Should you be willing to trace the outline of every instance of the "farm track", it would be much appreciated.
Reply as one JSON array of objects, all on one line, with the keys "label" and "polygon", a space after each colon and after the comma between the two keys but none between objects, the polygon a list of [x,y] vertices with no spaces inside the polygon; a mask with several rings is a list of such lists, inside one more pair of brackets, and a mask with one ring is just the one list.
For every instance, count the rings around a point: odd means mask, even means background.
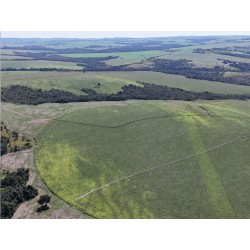
[{"label": "farm track", "polygon": [[226,142],[215,146],[201,152],[187,156],[183,158],[179,159],[166,163],[161,164],[145,170],[137,172],[132,174],[110,182],[95,189],[94,189],[87,193],[83,195],[76,198],[76,200],[83,198],[93,193],[111,185],[122,181],[147,172],[157,169],[162,167],[171,165],[175,163],[183,161],[189,159],[194,158],[205,153],[213,151],[232,143],[238,140],[242,139],[242,138],[238,136],[238,137]]}]

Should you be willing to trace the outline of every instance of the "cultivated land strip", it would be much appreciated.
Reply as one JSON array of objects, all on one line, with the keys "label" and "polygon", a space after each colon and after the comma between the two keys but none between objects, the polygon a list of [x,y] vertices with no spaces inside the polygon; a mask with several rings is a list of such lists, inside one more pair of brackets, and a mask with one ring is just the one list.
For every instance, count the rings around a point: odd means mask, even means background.
[{"label": "cultivated land strip", "polygon": [[88,192],[83,195],[76,198],[76,200],[78,200],[87,196],[90,195],[90,194],[100,190],[111,185],[122,181],[147,172],[157,169],[162,167],[171,165],[175,163],[179,162],[204,154],[208,152],[213,151],[225,146],[238,140],[242,139],[242,138],[238,136],[238,137],[231,140],[215,146],[201,152],[187,156],[183,158],[179,159],[166,163],[161,164],[145,170],[134,173],[116,180],[110,182],[106,184],[92,190]]}]

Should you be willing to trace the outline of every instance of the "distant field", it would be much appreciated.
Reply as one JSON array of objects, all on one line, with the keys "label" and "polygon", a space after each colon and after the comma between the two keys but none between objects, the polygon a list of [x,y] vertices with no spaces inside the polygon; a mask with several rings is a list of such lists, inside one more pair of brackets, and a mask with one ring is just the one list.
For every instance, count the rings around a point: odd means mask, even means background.
[{"label": "distant field", "polygon": [[126,79],[132,81],[137,81],[146,82],[163,85],[166,85],[170,87],[175,87],[191,91],[195,91],[199,92],[206,91],[214,93],[228,94],[235,93],[239,94],[250,93],[250,87],[248,86],[230,84],[218,82],[204,80],[192,79],[185,78],[184,76],[170,74],[166,74],[158,72],[142,72],[136,71],[138,72],[112,72],[100,73],[106,75],[119,77],[121,79]]},{"label": "distant field", "polygon": [[152,51],[148,51],[128,52],[108,53],[94,53],[74,54],[61,54],[64,55],[62,56],[79,58],[84,57],[98,57],[115,56],[119,56],[119,58],[109,60],[105,61],[108,65],[114,65],[112,66],[121,65],[135,63],[145,60],[149,58],[166,54],[166,51],[154,50]]},{"label": "distant field", "polygon": [[[183,76],[167,74],[156,72],[141,72],[137,71],[135,72],[88,72],[84,73],[78,72],[2,72],[2,86],[5,87],[15,84],[19,84],[35,88],[49,89],[54,88],[60,89],[72,92],[76,94],[82,94],[81,88],[91,88],[100,93],[116,93],[121,90],[122,86],[133,84],[138,85],[136,81],[146,82],[180,88],[187,90],[200,92],[205,91],[214,93],[229,94],[233,93],[238,94],[250,93],[250,86],[237,85],[203,80],[189,79]],[[97,86],[99,82],[101,86]]]},{"label": "distant field", "polygon": [[[179,49],[175,51],[166,53],[165,54],[160,56],[159,58],[162,59],[178,60],[181,59],[192,60],[192,64],[193,63],[198,67],[203,67],[226,66],[223,62],[222,60],[217,60],[219,59],[235,61],[237,62],[250,63],[250,59],[240,58],[230,56],[222,55],[211,53],[202,54],[198,53],[193,53],[193,47],[187,48]],[[196,47],[202,48],[205,46],[198,46]],[[213,44],[215,48],[218,45],[214,44]]]},{"label": "distant field", "polygon": [[[3,54],[5,55],[1,54],[1,60],[11,60],[22,59],[27,59],[25,60],[29,59],[33,59],[28,57],[19,56],[12,54]],[[3,61],[0,62],[2,63]]]},{"label": "distant field", "polygon": [[234,42],[236,41],[231,42],[220,41],[213,43],[208,43],[204,45],[198,45],[195,47],[210,48],[216,48],[214,47],[219,48],[227,47],[242,46],[250,46],[250,41],[242,41]]},{"label": "distant field", "polygon": [[77,111],[57,118],[46,125],[39,134],[37,141],[36,165],[43,179],[50,189],[61,198],[84,212],[88,213],[97,218],[250,218],[249,179],[249,149],[250,145],[249,130],[249,103],[245,101],[201,102],[182,102],[178,101],[160,102],[141,101],[127,106],[118,106],[86,109]]},{"label": "distant field", "polygon": [[[132,84],[139,85],[134,81],[117,77],[111,75],[90,73],[72,72],[9,72],[2,72],[2,86],[8,86],[14,84],[19,84],[35,88],[49,89],[53,88],[60,89],[74,93],[80,95],[84,93],[80,90],[83,88],[91,88],[100,93],[116,93],[121,90],[121,87],[125,85]],[[97,83],[101,83],[100,87]]]},{"label": "distant field", "polygon": [[76,63],[66,62],[51,61],[41,60],[9,60],[7,61],[2,61],[1,63],[1,67],[4,68],[17,68],[15,69],[24,68],[54,68],[73,69],[82,69],[82,67],[76,65]]},{"label": "distant field", "polygon": [[[51,48],[59,49],[72,48],[86,48],[86,47],[94,45],[99,46],[103,48],[102,46],[107,47],[111,46],[113,47],[117,47],[124,46],[124,45],[116,43],[115,42],[110,40],[111,41],[101,41],[97,39],[92,39],[94,40],[89,39],[91,40],[83,40],[68,42],[58,42],[58,44],[52,44],[46,45],[46,47]],[[98,46],[97,49],[98,51]]]},{"label": "distant field", "polygon": [[[1,49],[1,54],[16,55],[17,52],[22,53],[26,52],[35,53],[40,53],[44,51],[38,50],[15,50],[5,49]],[[13,45],[16,46],[24,46],[22,45]]]}]

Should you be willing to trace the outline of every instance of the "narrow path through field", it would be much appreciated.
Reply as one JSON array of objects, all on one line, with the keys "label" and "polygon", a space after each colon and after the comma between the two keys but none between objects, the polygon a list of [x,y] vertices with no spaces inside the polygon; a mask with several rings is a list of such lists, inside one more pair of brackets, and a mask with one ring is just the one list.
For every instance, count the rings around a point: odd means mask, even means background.
[{"label": "narrow path through field", "polygon": [[201,152],[187,156],[183,158],[179,159],[166,163],[152,167],[153,168],[146,169],[142,171],[137,172],[121,178],[110,182],[106,184],[92,190],[88,192],[83,195],[76,198],[76,200],[83,198],[91,194],[113,184],[117,183],[130,178],[138,175],[144,173],[160,168],[164,166],[168,166],[178,162],[183,161],[188,159],[193,158],[200,155],[211,151],[216,150],[220,148],[236,141],[242,139],[242,137],[238,136],[238,137],[231,140],[215,146]]}]

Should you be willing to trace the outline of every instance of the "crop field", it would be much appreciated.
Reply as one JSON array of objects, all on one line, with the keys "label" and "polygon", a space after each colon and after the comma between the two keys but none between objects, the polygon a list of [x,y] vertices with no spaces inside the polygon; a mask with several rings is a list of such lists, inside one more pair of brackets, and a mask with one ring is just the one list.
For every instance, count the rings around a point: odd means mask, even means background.
[{"label": "crop field", "polygon": [[193,102],[171,101],[167,102],[159,101],[142,101],[125,106],[99,107],[79,110],[53,119],[39,132],[36,159],[36,165],[43,179],[51,190],[61,198],[86,213],[98,218],[249,218],[250,201],[249,197],[250,187],[249,180],[249,120],[249,101]]},{"label": "crop field", "polygon": [[[142,72],[138,71],[132,72],[87,72],[83,74],[82,72],[26,72],[16,71],[14,72],[2,72],[2,86],[5,87],[15,84],[23,85],[35,88],[49,89],[54,88],[65,90],[80,95],[84,93],[80,90],[83,88],[90,88],[99,93],[116,93],[121,90],[122,86],[129,85],[129,84],[138,85],[137,81],[146,82],[173,87],[180,88],[191,91],[199,91],[197,92],[208,91],[213,93],[226,94],[239,94],[250,93],[250,87],[248,86],[230,84],[205,80],[189,79],[179,75],[167,74],[156,72]],[[100,86],[97,84],[100,83]]]}]

